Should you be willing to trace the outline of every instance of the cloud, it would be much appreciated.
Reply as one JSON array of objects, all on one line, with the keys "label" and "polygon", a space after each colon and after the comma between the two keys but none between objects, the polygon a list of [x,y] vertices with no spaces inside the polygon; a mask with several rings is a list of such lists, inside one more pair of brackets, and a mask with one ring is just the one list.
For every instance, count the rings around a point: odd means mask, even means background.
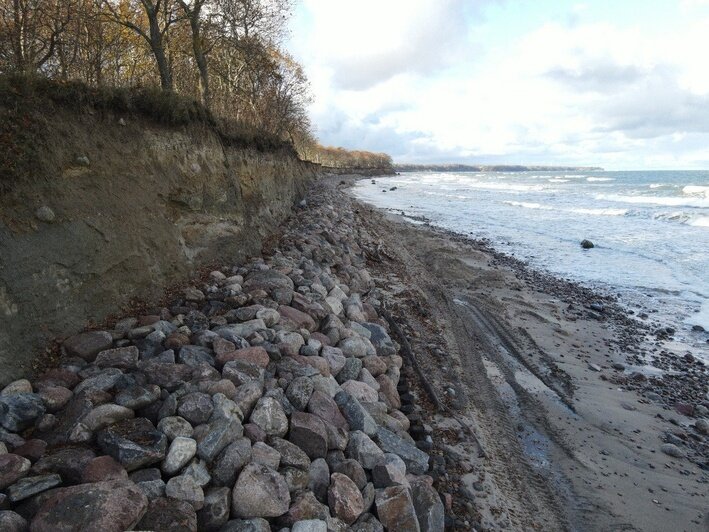
[{"label": "cloud", "polygon": [[[697,167],[707,163],[701,143],[709,140],[709,74],[703,52],[709,32],[709,14],[678,0],[671,19],[652,14],[657,7],[635,0],[638,8],[646,6],[642,25],[626,11],[611,12],[589,3],[564,10],[542,3],[529,4],[521,1],[476,3],[483,8],[471,12],[463,0],[355,1],[304,0],[304,15],[294,48],[310,76],[316,100],[310,111],[321,140],[327,144],[389,152],[398,161],[438,161],[583,164],[623,168],[654,166]],[[522,9],[543,11],[531,15]]]},{"label": "cloud", "polygon": [[355,1],[305,0],[304,5],[312,17],[307,40],[311,53],[318,55],[319,62],[332,70],[332,82],[340,89],[362,90],[406,72],[427,75],[445,68],[465,57],[469,50],[467,21],[483,2],[472,5],[464,0],[363,0]]}]

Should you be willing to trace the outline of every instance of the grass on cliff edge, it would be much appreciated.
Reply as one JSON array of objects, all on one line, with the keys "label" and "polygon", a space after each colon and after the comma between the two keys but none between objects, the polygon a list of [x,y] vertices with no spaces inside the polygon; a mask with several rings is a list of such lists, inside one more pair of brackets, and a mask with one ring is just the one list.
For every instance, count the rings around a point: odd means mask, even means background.
[{"label": "grass on cliff edge", "polygon": [[14,182],[29,179],[36,174],[39,157],[38,145],[43,129],[43,115],[55,107],[78,111],[89,108],[99,111],[136,116],[152,122],[170,127],[198,124],[205,125],[219,135],[223,143],[230,146],[256,149],[265,152],[287,150],[296,154],[291,144],[279,138],[247,124],[214,117],[206,107],[192,99],[155,88],[92,87],[80,82],[60,82],[41,77],[11,74],[0,76],[0,193],[8,191]]}]

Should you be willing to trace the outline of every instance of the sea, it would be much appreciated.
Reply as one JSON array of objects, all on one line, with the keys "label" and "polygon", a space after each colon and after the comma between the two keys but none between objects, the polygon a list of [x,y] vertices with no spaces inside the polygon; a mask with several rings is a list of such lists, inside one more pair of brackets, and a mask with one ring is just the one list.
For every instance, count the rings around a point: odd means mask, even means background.
[{"label": "sea", "polygon": [[[368,203],[403,215],[414,224],[424,219],[432,225],[476,239],[488,239],[495,249],[524,261],[532,267],[617,296],[621,304],[637,313],[649,312],[652,319],[676,329],[678,339],[704,351],[702,358],[709,362],[708,333],[692,330],[695,324],[709,331],[709,171],[572,171],[550,172],[531,171],[523,172],[415,172],[358,181],[354,188],[355,196]],[[585,251],[579,244],[585,238],[596,246]]]}]

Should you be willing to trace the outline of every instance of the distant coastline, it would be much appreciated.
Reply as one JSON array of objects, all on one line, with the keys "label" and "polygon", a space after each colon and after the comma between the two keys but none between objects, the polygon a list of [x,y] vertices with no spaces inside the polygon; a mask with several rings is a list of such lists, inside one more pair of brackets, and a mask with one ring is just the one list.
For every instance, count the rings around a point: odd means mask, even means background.
[{"label": "distant coastline", "polygon": [[512,172],[535,171],[603,171],[603,167],[577,166],[538,166],[516,165],[476,165],[454,164],[394,164],[394,170],[398,172],[411,172],[426,171],[449,172]]}]

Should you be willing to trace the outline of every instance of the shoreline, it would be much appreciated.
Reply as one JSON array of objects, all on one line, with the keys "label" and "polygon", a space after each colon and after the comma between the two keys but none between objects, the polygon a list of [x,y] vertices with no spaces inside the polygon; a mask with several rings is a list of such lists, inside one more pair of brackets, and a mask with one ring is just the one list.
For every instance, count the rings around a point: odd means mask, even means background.
[{"label": "shoreline", "polygon": [[[450,406],[462,402],[461,394],[476,402],[474,389],[484,386],[497,396],[494,409],[479,399],[475,409],[461,407],[484,442],[487,430],[495,435],[491,413],[506,415],[514,431],[500,435],[522,449],[511,460],[537,464],[521,477],[544,476],[552,501],[547,504],[548,522],[536,524],[548,530],[555,516],[561,529],[582,530],[664,530],[681,525],[683,530],[704,530],[706,526],[707,440],[695,426],[697,419],[687,415],[685,399],[702,412],[706,401],[706,367],[694,360],[675,357],[655,344],[655,355],[682,368],[679,375],[657,379],[638,372],[651,328],[630,317],[613,297],[533,269],[521,261],[492,249],[489,243],[417,223],[351,198],[361,213],[360,221],[387,251],[379,272],[383,280],[391,277],[386,268],[397,272],[397,282],[421,291],[417,296],[431,307],[424,314],[436,315],[435,325],[426,333],[426,317],[410,327],[429,340],[444,336],[439,351],[452,353],[444,358],[422,345],[418,347],[431,359],[458,365],[457,371],[444,371],[436,364],[428,364],[427,372],[443,391],[452,383],[461,383],[453,390],[459,400],[446,396]],[[490,491],[494,504],[475,506],[481,499],[474,488],[476,467],[468,463],[473,472],[462,473],[483,529],[523,529],[532,523],[499,522],[493,509],[504,500],[510,515],[519,514],[520,502],[508,490]],[[477,471],[514,482],[515,473],[480,463]],[[480,447],[458,439],[451,448],[466,458],[479,453]],[[690,458],[672,458],[660,451],[664,444],[675,442]],[[400,294],[394,296],[414,316],[416,304]],[[468,384],[465,376],[474,368],[485,375]],[[471,345],[485,355],[476,357],[468,351]],[[599,301],[603,306],[601,313],[588,307]],[[443,415],[442,428],[451,421]],[[473,286],[476,279],[488,286]],[[688,398],[686,388],[694,390]]]}]

